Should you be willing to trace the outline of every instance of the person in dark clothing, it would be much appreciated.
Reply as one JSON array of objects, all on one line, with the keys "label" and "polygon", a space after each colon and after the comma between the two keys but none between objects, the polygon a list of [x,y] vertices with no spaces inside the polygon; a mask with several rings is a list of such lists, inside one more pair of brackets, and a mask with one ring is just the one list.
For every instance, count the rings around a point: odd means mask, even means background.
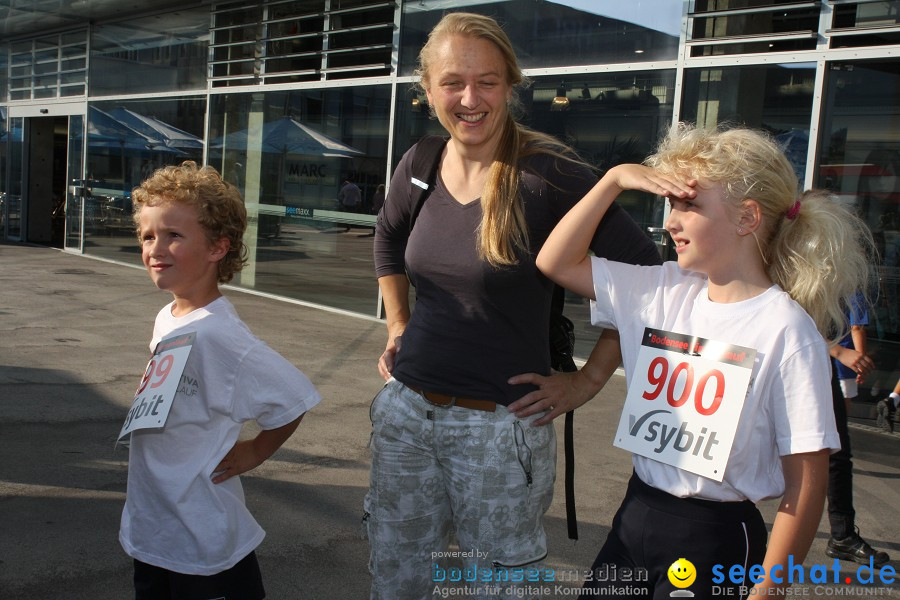
[{"label": "person in dark clothing", "polygon": [[839,374],[842,370],[857,374],[857,383],[875,367],[870,357],[851,344],[842,343],[832,347],[831,352],[834,362],[831,384],[832,398],[836,424],[842,448],[829,456],[829,477],[827,493],[827,508],[831,535],[826,546],[826,554],[830,557],[868,565],[871,558],[875,567],[880,567],[891,559],[886,552],[874,549],[861,537],[855,524],[855,511],[853,502],[852,455],[848,423],[848,413],[849,399],[844,396],[840,380],[844,377]]},{"label": "person in dark clothing", "polygon": [[[375,264],[386,313],[388,340],[377,366],[387,383],[371,404],[373,426],[371,484],[364,504],[371,551],[372,599],[417,600],[431,596],[442,567],[432,557],[444,556],[453,530],[470,567],[502,574],[503,569],[541,569],[548,550],[542,519],[553,497],[556,442],[551,420],[592,399],[619,364],[618,339],[614,332],[604,335],[580,372],[551,375],[548,326],[553,285],[537,271],[534,259],[555,224],[598,180],[568,146],[517,123],[510,111],[523,78],[508,37],[492,18],[466,13],[448,13],[434,29],[420,55],[420,74],[429,105],[450,137],[442,155],[434,188],[412,225],[413,197],[412,159],[415,148],[406,153],[396,169],[375,232]],[[592,248],[599,255],[631,263],[654,264],[661,262],[654,243],[617,204],[597,230]],[[415,311],[409,310],[409,281],[416,286]],[[521,589],[506,592],[518,598],[533,598],[533,592]],[[525,588],[529,583],[508,580],[501,587]],[[531,373],[530,383],[514,383],[514,377]],[[524,400],[526,414],[509,406]]]}]

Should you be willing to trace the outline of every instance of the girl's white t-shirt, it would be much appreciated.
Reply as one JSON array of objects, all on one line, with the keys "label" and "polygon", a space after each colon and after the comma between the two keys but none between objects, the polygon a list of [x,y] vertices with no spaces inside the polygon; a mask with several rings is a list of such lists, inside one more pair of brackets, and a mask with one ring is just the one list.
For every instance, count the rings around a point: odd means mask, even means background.
[{"label": "girl's white t-shirt", "polygon": [[197,333],[168,418],[162,429],[134,431],[131,438],[126,501],[121,520],[120,541],[128,556],[152,565],[185,574],[211,575],[232,567],[259,545],[265,534],[246,507],[239,477],[214,485],[209,476],[238,439],[243,422],[255,420],[262,429],[272,429],[288,424],[319,403],[320,395],[306,376],[249,331],[227,299],[221,297],[204,307],[181,317],[173,317],[170,303],[158,313],[150,346],[152,352],[161,339],[188,332]]},{"label": "girl's white t-shirt", "polygon": [[641,456],[633,455],[634,470],[643,482],[676,496],[723,501],[759,500],[780,497],[785,492],[781,456],[840,448],[831,399],[830,366],[826,343],[805,311],[776,284],[755,298],[735,303],[714,303],[708,299],[707,279],[702,274],[681,270],[674,261],[658,266],[642,267],[613,262],[594,257],[591,264],[596,300],[591,302],[591,323],[619,331],[626,380],[630,387],[645,327],[649,327],[757,349],[749,390],[740,418],[722,483]]}]

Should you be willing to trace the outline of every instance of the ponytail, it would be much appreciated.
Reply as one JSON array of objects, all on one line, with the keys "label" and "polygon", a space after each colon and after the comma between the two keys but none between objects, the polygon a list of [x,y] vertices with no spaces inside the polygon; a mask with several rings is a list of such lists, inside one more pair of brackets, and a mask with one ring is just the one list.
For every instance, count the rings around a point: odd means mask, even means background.
[{"label": "ponytail", "polygon": [[836,201],[830,193],[822,190],[810,190],[801,194],[775,225],[772,239],[765,246],[764,256],[769,276],[806,310],[823,336],[833,342],[844,336],[849,326],[846,312],[856,294],[868,292],[870,265],[875,257],[874,243],[869,229],[853,210]]}]

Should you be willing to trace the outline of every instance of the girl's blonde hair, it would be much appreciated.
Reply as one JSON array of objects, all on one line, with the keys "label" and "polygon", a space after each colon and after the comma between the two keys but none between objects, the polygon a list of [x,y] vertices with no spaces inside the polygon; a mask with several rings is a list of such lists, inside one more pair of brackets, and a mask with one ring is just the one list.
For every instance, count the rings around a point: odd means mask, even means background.
[{"label": "girl's blonde hair", "polygon": [[183,204],[193,206],[197,211],[200,224],[204,229],[211,244],[225,237],[229,243],[229,252],[218,262],[218,282],[225,283],[231,281],[235,273],[240,271],[247,261],[247,250],[242,239],[247,226],[247,213],[240,193],[236,187],[224,181],[216,170],[209,166],[199,167],[194,161],[185,161],[181,165],[164,167],[157,170],[132,192],[133,216],[137,234],[140,241],[140,211],[145,206],[163,206],[167,204]]},{"label": "girl's blonde hair", "polygon": [[764,216],[760,227],[755,234],[768,276],[799,303],[813,319],[820,332],[831,341],[839,340],[848,330],[847,310],[857,292],[867,293],[870,264],[874,259],[874,245],[870,231],[851,209],[836,201],[828,191],[811,190],[798,194],[798,179],[792,166],[777,143],[764,132],[743,128],[705,129],[682,123],[674,126],[655,152],[644,163],[666,173],[692,176],[722,185],[726,198],[740,211],[745,200],[755,200]]},{"label": "girl's blonde hair", "polygon": [[479,233],[479,256],[494,266],[505,266],[518,264],[518,254],[529,252],[528,233],[523,204],[519,195],[519,160],[527,156],[540,153],[549,154],[561,159],[583,164],[572,149],[550,136],[529,129],[515,121],[522,108],[517,92],[531,84],[521,70],[511,42],[499,24],[492,18],[474,13],[454,12],[444,16],[432,30],[419,55],[419,65],[415,73],[421,77],[420,85],[424,90],[430,87],[430,69],[437,57],[439,42],[449,36],[457,35],[489,41],[498,49],[506,65],[506,79],[512,90],[506,121],[502,124],[498,146],[481,199],[483,215]]}]

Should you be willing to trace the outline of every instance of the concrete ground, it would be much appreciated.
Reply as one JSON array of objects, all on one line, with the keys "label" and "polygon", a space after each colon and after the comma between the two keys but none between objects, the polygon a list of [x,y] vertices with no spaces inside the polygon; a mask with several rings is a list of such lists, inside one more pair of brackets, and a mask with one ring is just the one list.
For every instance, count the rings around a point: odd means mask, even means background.
[{"label": "concrete ground", "polygon": [[[125,494],[127,452],[114,443],[146,361],[153,317],[169,297],[153,287],[143,270],[41,247],[0,244],[0,553],[0,600],[117,600],[131,597],[131,564],[117,542],[118,522]],[[374,366],[385,340],[382,322],[231,290],[226,293],[254,332],[301,368],[319,388],[325,401],[307,416],[297,433],[267,463],[243,477],[248,504],[268,534],[258,551],[269,599],[365,599],[368,593],[367,544],[361,533],[362,500],[368,484],[369,401],[382,385]],[[551,543],[549,565],[558,569],[587,568],[605,537],[631,471],[628,454],[610,445],[624,394],[624,378],[617,376],[576,418],[576,486],[580,539],[576,545],[566,538],[561,456],[556,498],[545,520]],[[857,522],[864,537],[893,556],[892,568],[900,566],[900,434],[889,435],[867,426],[852,425]],[[798,588],[805,595],[900,594],[900,583],[884,586],[876,579],[867,586],[826,585]],[[805,565],[833,565],[824,553],[828,523],[824,518]],[[769,526],[777,503],[765,502],[761,508]],[[843,573],[857,566],[842,562]]]}]

